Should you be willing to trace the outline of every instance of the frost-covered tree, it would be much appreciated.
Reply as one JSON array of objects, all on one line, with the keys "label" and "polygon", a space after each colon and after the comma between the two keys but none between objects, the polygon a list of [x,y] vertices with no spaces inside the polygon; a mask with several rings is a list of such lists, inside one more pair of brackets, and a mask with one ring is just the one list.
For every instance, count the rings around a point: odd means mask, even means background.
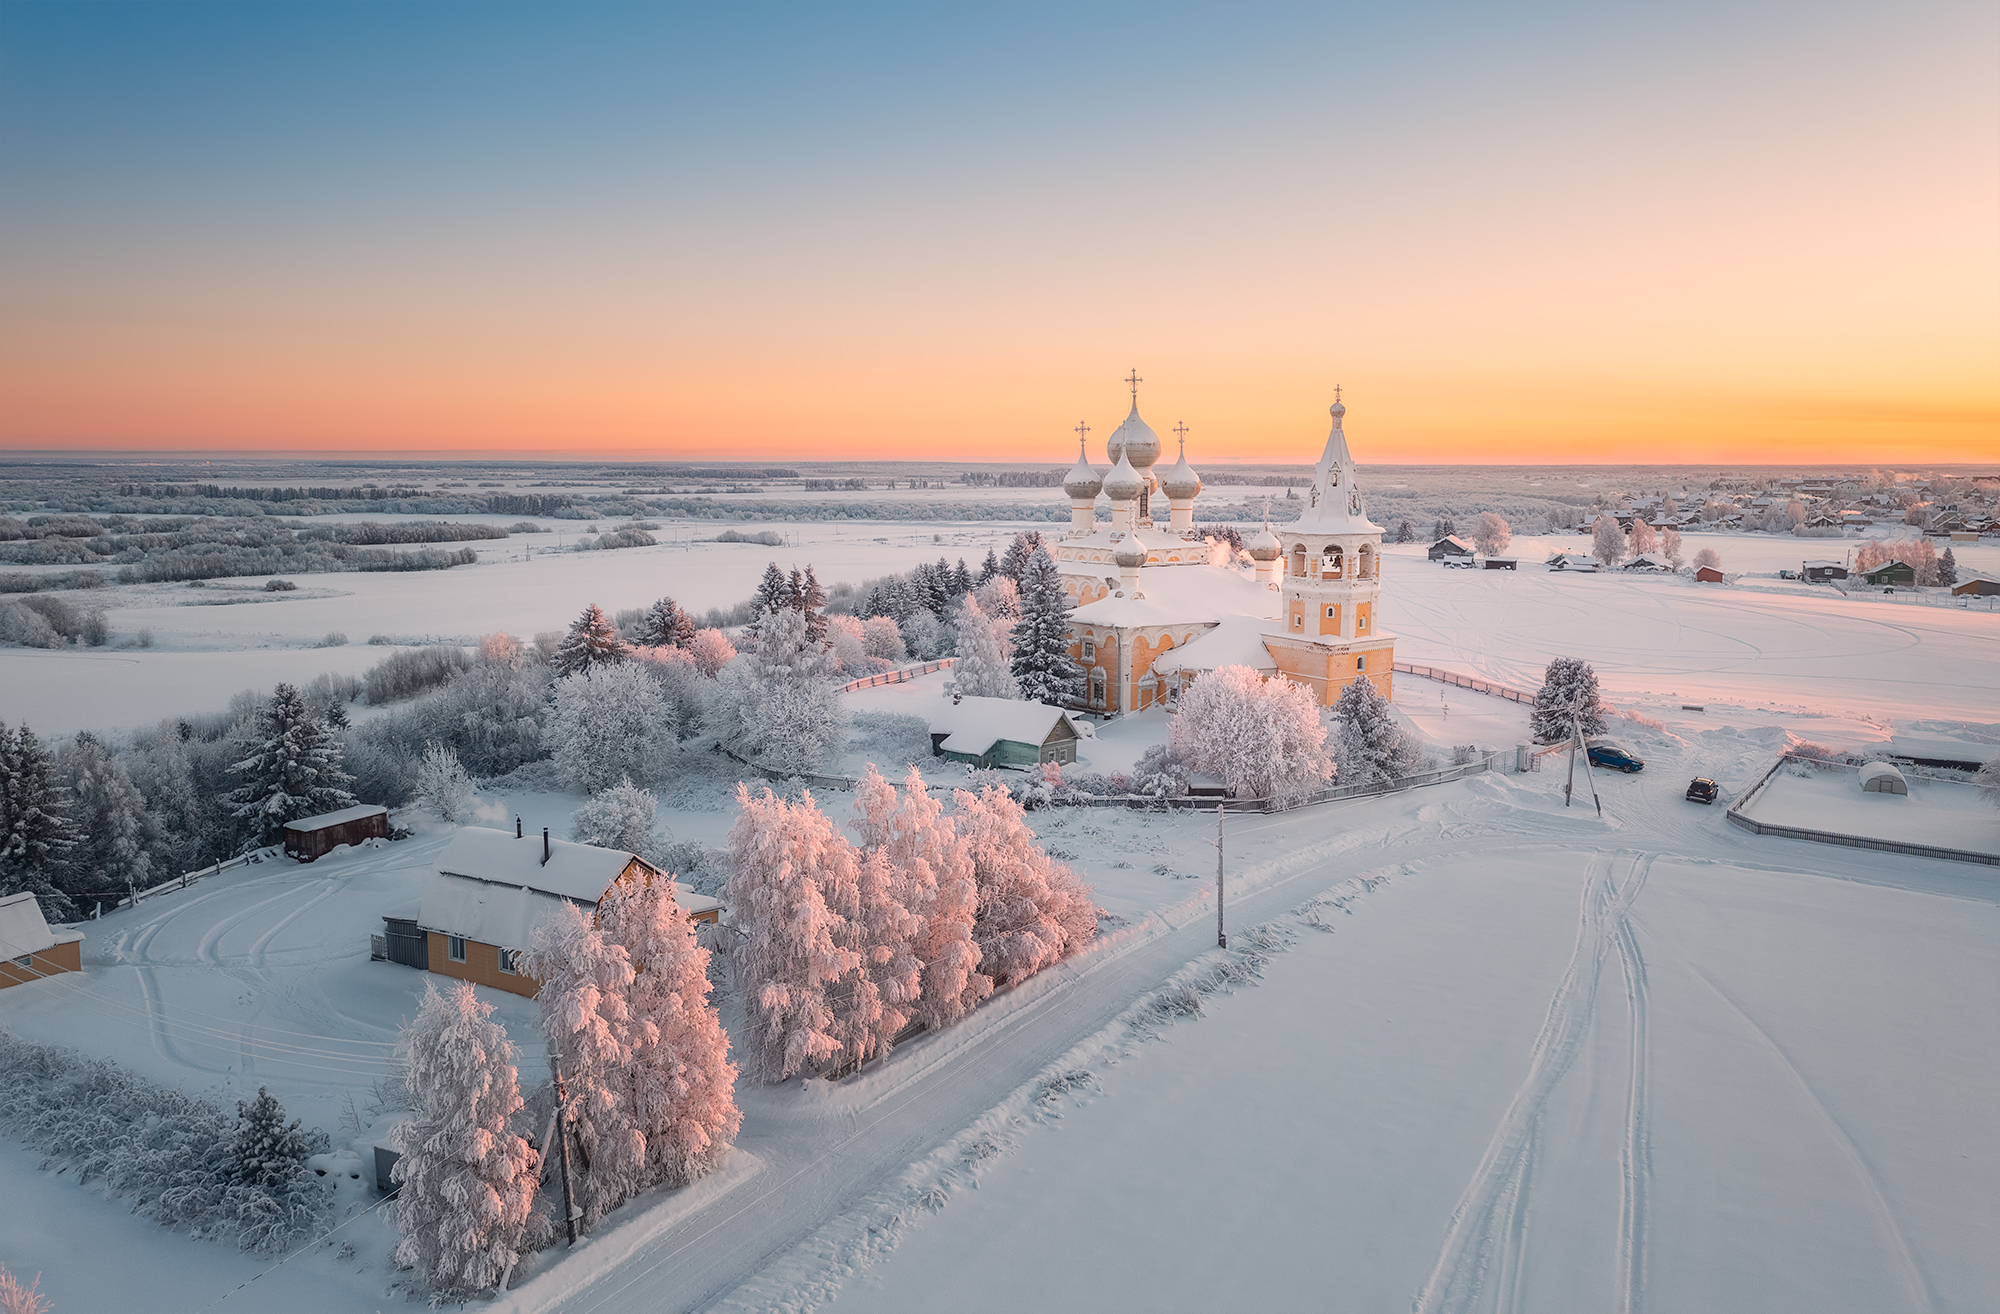
[{"label": "frost-covered tree", "polygon": [[1713,547],[1705,546],[1697,551],[1693,560],[1693,564],[1697,569],[1706,568],[1720,570],[1722,566],[1722,561],[1718,552]]},{"label": "frost-covered tree", "polygon": [[1503,552],[1511,542],[1512,532],[1508,521],[1496,512],[1481,512],[1475,524],[1474,541],[1479,550],[1490,556]]},{"label": "frost-covered tree", "polygon": [[281,683],[276,688],[271,702],[258,711],[246,743],[249,753],[229,768],[232,773],[244,777],[247,783],[229,795],[236,816],[248,829],[245,851],[280,842],[285,823],[353,806],[357,801],[347,788],[353,778],[343,767],[343,745],[338,735],[312,714],[295,687]]},{"label": "frost-covered tree", "polygon": [[1097,919],[1092,893],[1075,872],[1052,859],[1038,846],[1019,805],[1005,789],[991,785],[977,794],[955,790],[955,826],[970,853],[978,902],[973,935],[980,952],[981,971],[999,985],[1018,982],[1084,947],[1096,935]]},{"label": "frost-covered tree", "polygon": [[862,620],[852,615],[834,615],[826,618],[828,651],[833,664],[841,676],[854,677],[864,675],[875,669],[877,664],[867,653]]},{"label": "frost-covered tree", "polygon": [[704,628],[696,632],[687,645],[697,668],[704,677],[713,679],[728,662],[737,656],[737,649],[721,631],[713,628]]},{"label": "frost-covered tree", "polygon": [[1039,531],[1027,530],[1018,533],[1009,545],[998,566],[998,573],[1020,582],[1027,572],[1031,560],[1044,551],[1042,536]]},{"label": "frost-covered tree", "polygon": [[1020,697],[1020,689],[1010,669],[1011,623],[988,616],[974,595],[967,595],[960,605],[956,622],[959,636],[958,653],[951,670],[956,691],[963,695],[1012,699]]},{"label": "frost-covered tree", "polygon": [[40,1272],[25,1286],[0,1263],[0,1314],[50,1314],[52,1306],[48,1297],[39,1291]]},{"label": "frost-covered tree", "polygon": [[760,617],[791,607],[794,596],[789,579],[774,562],[769,562],[763,576],[753,593],[753,599]]},{"label": "frost-covered tree", "polygon": [[950,628],[926,607],[917,607],[898,626],[905,646],[911,656],[926,661],[934,660],[947,654],[954,645],[955,637]]},{"label": "frost-covered tree", "polygon": [[997,575],[974,588],[974,594],[981,607],[990,618],[1012,622],[1020,618],[1020,594],[1018,582],[1005,576]]},{"label": "frost-covered tree", "polygon": [[1941,586],[1952,586],[1959,582],[1956,559],[1953,550],[1948,546],[1937,559],[1936,568],[1936,583]]},{"label": "frost-covered tree", "polygon": [[632,1056],[630,1000],[634,974],[628,949],[613,942],[573,904],[567,903],[535,929],[528,949],[519,956],[521,970],[540,983],[538,993],[541,1027],[552,1063],[559,1065],[564,1085],[563,1121],[581,1149],[581,1173],[573,1171],[573,1198],[590,1225],[645,1187],[645,1142],[635,1122],[627,1067]]},{"label": "frost-covered tree", "polygon": [[545,733],[559,771],[570,787],[594,794],[630,777],[647,778],[665,742],[667,710],[658,681],[637,663],[593,666],[556,682],[552,690],[552,705]]},{"label": "frost-covered tree", "polygon": [[795,806],[767,790],[755,797],[738,784],[739,816],[728,837],[732,866],[728,899],[745,939],[734,952],[746,1015],[743,1065],[747,1077],[771,1084],[839,1055],[838,1020],[830,992],[860,967],[859,956],[839,943],[847,936],[843,919],[827,906],[820,884],[821,869],[845,842],[806,794]]},{"label": "frost-covered tree", "polygon": [[812,771],[840,750],[846,742],[847,716],[834,684],[832,663],[827,653],[811,642],[803,613],[787,609],[770,614],[761,625],[755,650],[731,661],[718,677],[708,732],[720,741],[770,767],[794,772]]},{"label": "frost-covered tree", "polygon": [[1200,675],[1181,695],[1169,738],[1176,755],[1192,769],[1220,777],[1233,793],[1243,796],[1289,798],[1321,788],[1331,776],[1334,764],[1326,751],[1326,735],[1310,692],[1285,678],[1266,679],[1248,667],[1231,665]]},{"label": "frost-covered tree", "polygon": [[865,649],[870,657],[893,663],[904,659],[907,654],[898,625],[892,616],[872,614],[863,622],[863,641]]},{"label": "frost-covered tree", "polygon": [[701,732],[713,683],[702,675],[689,649],[684,647],[640,647],[633,649],[633,663],[653,677],[661,695],[663,711],[662,734],[678,743]]},{"label": "frost-covered tree", "polygon": [[590,603],[572,624],[554,653],[551,664],[558,677],[569,677],[592,669],[623,663],[629,655],[628,647],[613,624],[596,603]]},{"label": "frost-covered tree", "polygon": [[795,575],[795,607],[804,613],[810,642],[823,645],[827,638],[827,618],[824,611],[827,600],[826,592],[817,580],[812,566],[808,563],[802,577]]},{"label": "frost-covered tree", "polygon": [[159,826],[124,765],[95,735],[82,731],[59,753],[58,764],[68,797],[68,812],[78,841],[68,857],[73,873],[72,887],[79,896],[89,890],[141,889],[153,884],[153,856],[159,841]]},{"label": "frost-covered tree", "polygon": [[1627,556],[1627,541],[1614,516],[1606,512],[1599,515],[1593,525],[1593,554],[1600,564],[1607,568],[1614,568]]},{"label": "frost-covered tree", "polygon": [[519,640],[504,632],[495,632],[481,636],[479,642],[481,660],[484,665],[511,670],[520,668],[525,663],[525,654]]},{"label": "frost-covered tree", "polygon": [[426,745],[416,774],[415,795],[418,803],[446,822],[462,822],[470,816],[474,803],[474,786],[455,749],[434,739]]},{"label": "frost-covered tree", "polygon": [[1627,542],[1633,556],[1654,552],[1658,545],[1658,535],[1652,526],[1641,516],[1634,515]]},{"label": "frost-covered tree", "polygon": [[980,955],[973,933],[978,906],[969,850],[939,800],[931,797],[917,767],[911,767],[900,796],[871,765],[857,792],[855,827],[867,851],[886,854],[898,880],[899,898],[920,920],[910,946],[920,968],[920,994],[905,1011],[931,1031],[950,1025],[991,993],[992,981],[979,972]]},{"label": "frost-covered tree", "polygon": [[599,905],[599,918],[605,938],[624,949],[634,972],[629,994],[630,1056],[621,1075],[629,1092],[632,1122],[644,1140],[643,1170],[646,1185],[680,1186],[716,1168],[740,1129],[741,1116],[734,1098],[736,1067],[728,1055],[728,1038],[709,999],[708,952],[697,943],[693,928],[677,904],[671,880],[648,880],[614,888]]},{"label": "frost-covered tree", "polygon": [[984,585],[998,574],[1000,570],[1000,563],[993,549],[989,547],[975,580],[975,587]]},{"label": "frost-covered tree", "polygon": [[1683,540],[1678,530],[1670,527],[1660,534],[1660,550],[1666,557],[1675,571],[1681,569],[1683,558]]},{"label": "frost-covered tree", "polygon": [[1550,534],[1569,533],[1575,523],[1574,517],[1564,508],[1550,508],[1545,515],[1545,531]]},{"label": "frost-covered tree", "polygon": [[1029,701],[1061,705],[1081,698],[1083,690],[1083,672],[1071,655],[1067,615],[1068,603],[1053,556],[1038,545],[1022,567],[1020,578],[1020,618],[1012,630],[1013,650],[1010,670],[1020,690],[1019,696]]},{"label": "frost-covered tree", "polygon": [[663,596],[648,609],[641,626],[642,641],[648,646],[663,647],[678,647],[688,642],[696,630],[693,621],[672,597]]},{"label": "frost-covered tree", "polygon": [[1982,765],[1976,776],[1976,780],[1982,799],[1994,808],[2000,808],[2000,756],[1996,756]]},{"label": "frost-covered tree", "polygon": [[283,1106],[261,1085],[256,1100],[238,1103],[238,1122],[230,1149],[232,1177],[235,1181],[269,1189],[283,1188],[306,1171],[311,1148],[301,1121],[285,1122]]},{"label": "frost-covered tree", "polygon": [[1406,518],[1400,521],[1391,540],[1396,543],[1408,543],[1415,540],[1415,531],[1410,521]]},{"label": "frost-covered tree", "polygon": [[1531,712],[1531,731],[1536,742],[1546,744],[1562,742],[1570,736],[1572,723],[1580,725],[1584,734],[1593,735],[1603,732],[1603,711],[1598,684],[1593,668],[1577,657],[1557,657],[1548,664],[1543,685],[1536,695]]},{"label": "frost-covered tree", "polygon": [[634,785],[628,777],[591,797],[572,814],[571,839],[577,842],[631,853],[653,860],[659,848],[655,835],[657,824],[657,798],[652,792]]},{"label": "frost-covered tree", "polygon": [[539,1157],[510,1126],[522,1104],[513,1048],[500,1024],[491,1020],[493,1005],[479,1001],[470,982],[455,982],[442,993],[428,981],[416,1018],[402,1033],[397,1051],[407,1065],[413,1117],[394,1133],[401,1156],[391,1173],[400,1190],[389,1209],[401,1238],[396,1250],[397,1263],[414,1268],[440,1298],[461,1299],[495,1288],[524,1250],[539,1167]]},{"label": "frost-covered tree", "polygon": [[1367,677],[1359,677],[1344,688],[1333,709],[1336,726],[1335,757],[1338,782],[1343,785],[1383,783],[1408,773],[1416,755],[1391,710],[1390,703]]}]

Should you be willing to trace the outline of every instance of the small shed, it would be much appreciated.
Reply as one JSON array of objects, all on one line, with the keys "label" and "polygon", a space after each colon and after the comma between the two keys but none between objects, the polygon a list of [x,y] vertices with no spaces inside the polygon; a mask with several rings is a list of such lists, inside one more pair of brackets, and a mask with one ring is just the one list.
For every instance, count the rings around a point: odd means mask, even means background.
[{"label": "small shed", "polygon": [[1473,546],[1457,536],[1448,536],[1435,541],[1428,550],[1429,559],[1435,561],[1451,558],[1471,558],[1474,554]]},{"label": "small shed", "polygon": [[1724,582],[1725,577],[1722,571],[1714,567],[1703,566],[1696,569],[1693,576],[1697,582]]},{"label": "small shed", "polygon": [[1860,577],[1869,585],[1915,585],[1915,570],[1910,564],[1901,561],[1891,560],[1869,571],[1861,572]]},{"label": "small shed", "polygon": [[341,845],[353,845],[370,838],[389,838],[390,830],[387,808],[379,805],[359,805],[338,811],[288,822],[284,827],[284,846],[286,855],[302,862],[310,862]]},{"label": "small shed", "polygon": [[1900,771],[1893,764],[1877,761],[1864,764],[1860,770],[1860,787],[1863,792],[1903,795],[1908,795],[1908,785]]},{"label": "small shed", "polygon": [[1824,582],[1849,578],[1849,571],[1844,563],[1830,560],[1808,560],[1801,563],[1801,578],[1808,582]]},{"label": "small shed", "polygon": [[1968,576],[1951,590],[1953,596],[2000,596],[2000,581],[1983,575]]},{"label": "small shed", "polygon": [[0,898],[0,988],[11,987],[61,972],[80,972],[80,945],[85,936],[79,932],[50,928],[33,893],[24,891]]},{"label": "small shed", "polygon": [[1511,557],[1496,557],[1490,556],[1484,559],[1483,565],[1485,570],[1517,570],[1518,559]]},{"label": "small shed", "polygon": [[929,719],[933,753],[949,760],[986,767],[1003,766],[1027,767],[1043,762],[1074,763],[1079,733],[1064,709],[1043,703],[998,698],[955,695]]}]

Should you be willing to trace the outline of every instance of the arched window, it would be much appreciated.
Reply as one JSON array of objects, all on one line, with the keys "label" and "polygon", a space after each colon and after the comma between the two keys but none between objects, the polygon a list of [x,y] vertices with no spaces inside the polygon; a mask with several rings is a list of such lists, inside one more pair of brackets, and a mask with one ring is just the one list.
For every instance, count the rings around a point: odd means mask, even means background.
[{"label": "arched window", "polygon": [[1340,579],[1343,575],[1344,561],[1342,549],[1338,544],[1326,547],[1322,575],[1324,579]]}]

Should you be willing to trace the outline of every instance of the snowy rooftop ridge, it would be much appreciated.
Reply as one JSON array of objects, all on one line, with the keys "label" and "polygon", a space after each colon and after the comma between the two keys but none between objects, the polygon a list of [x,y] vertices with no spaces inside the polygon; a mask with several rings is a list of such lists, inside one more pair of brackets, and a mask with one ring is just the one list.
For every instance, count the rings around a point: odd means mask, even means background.
[{"label": "snowy rooftop ridge", "polygon": [[462,828],[436,860],[436,872],[509,886],[520,886],[595,904],[611,883],[636,858],[632,853],[557,839],[548,839],[549,860],[543,864],[544,841],[538,836],[516,838],[500,831],[477,826]]},{"label": "snowy rooftop ridge", "polygon": [[363,804],[286,823],[283,828],[288,831],[308,832],[332,826],[344,824],[378,814],[386,815],[387,808],[380,805],[367,805]]},{"label": "snowy rooftop ridge", "polygon": [[55,932],[49,927],[32,892],[23,891],[0,899],[0,957],[17,958],[44,951],[57,944],[82,940],[85,936],[75,931]]},{"label": "snowy rooftop ridge", "polygon": [[982,755],[1001,739],[1041,746],[1059,722],[1068,718],[1064,710],[1049,704],[993,697],[961,696],[955,700],[948,697],[930,719],[931,732],[947,734],[940,747],[953,752]]},{"label": "snowy rooftop ridge", "polygon": [[1112,595],[1074,609],[1070,614],[1073,623],[1129,627],[1191,623],[1213,623],[1230,616],[1276,617],[1280,606],[1279,593],[1232,568],[1202,565],[1173,569],[1144,568],[1139,577],[1139,597]]}]

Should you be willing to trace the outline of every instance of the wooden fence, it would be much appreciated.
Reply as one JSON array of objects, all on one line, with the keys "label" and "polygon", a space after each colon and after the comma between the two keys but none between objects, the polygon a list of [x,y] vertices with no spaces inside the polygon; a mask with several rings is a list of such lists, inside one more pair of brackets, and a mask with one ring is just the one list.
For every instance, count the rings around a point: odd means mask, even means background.
[{"label": "wooden fence", "polygon": [[1392,668],[1397,672],[1406,673],[1525,704],[1533,704],[1535,695],[1482,679],[1443,669],[1395,661]]},{"label": "wooden fence", "polygon": [[837,692],[843,693],[900,683],[952,666],[955,658],[945,658],[915,666],[902,668],[855,680],[838,687]]}]

